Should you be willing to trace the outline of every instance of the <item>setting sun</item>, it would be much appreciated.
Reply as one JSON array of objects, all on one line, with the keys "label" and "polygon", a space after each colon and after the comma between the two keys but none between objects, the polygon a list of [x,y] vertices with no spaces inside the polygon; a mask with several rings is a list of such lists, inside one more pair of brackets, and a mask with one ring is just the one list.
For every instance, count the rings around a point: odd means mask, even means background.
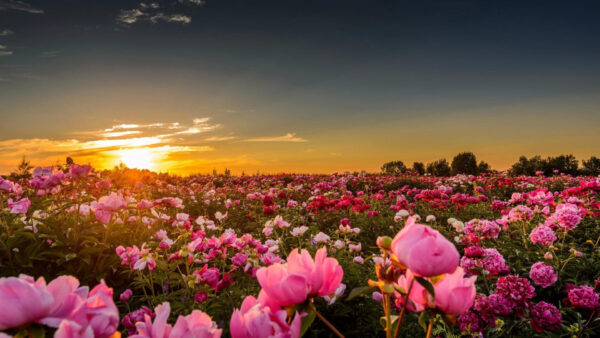
[{"label": "setting sun", "polygon": [[123,163],[130,168],[144,169],[155,170],[157,165],[157,157],[155,153],[149,148],[138,148],[134,149],[126,149],[117,151],[118,156],[119,156],[118,160]]}]

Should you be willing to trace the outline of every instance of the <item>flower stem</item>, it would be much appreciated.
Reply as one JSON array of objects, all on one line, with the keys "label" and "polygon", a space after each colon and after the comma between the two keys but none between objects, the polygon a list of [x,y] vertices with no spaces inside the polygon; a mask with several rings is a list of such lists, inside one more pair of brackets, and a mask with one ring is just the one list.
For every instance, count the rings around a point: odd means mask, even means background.
[{"label": "flower stem", "polygon": [[435,317],[432,314],[430,319],[427,330],[426,338],[430,338],[432,330],[432,328],[434,320]]},{"label": "flower stem", "polygon": [[412,289],[415,280],[412,278],[408,288],[407,292],[404,297],[404,300],[402,309],[400,314],[397,320],[397,324],[394,336],[394,338],[398,337],[404,314],[405,314],[408,302],[409,295]]},{"label": "flower stem", "polygon": [[330,328],[337,336],[341,338],[345,338],[343,334],[342,334],[327,320],[319,313],[312,302],[309,302],[309,307],[315,312],[316,316]]},{"label": "flower stem", "polygon": [[390,314],[391,307],[390,300],[390,295],[386,293],[384,293],[384,311],[386,319],[386,338],[390,338],[392,337],[391,330],[392,328],[390,320],[391,315]]}]

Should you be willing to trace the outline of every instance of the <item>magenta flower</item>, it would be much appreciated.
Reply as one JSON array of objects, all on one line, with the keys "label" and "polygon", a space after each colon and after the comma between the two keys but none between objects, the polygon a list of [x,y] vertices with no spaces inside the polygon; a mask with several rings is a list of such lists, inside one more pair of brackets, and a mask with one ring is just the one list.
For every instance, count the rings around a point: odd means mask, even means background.
[{"label": "magenta flower", "polygon": [[130,299],[133,294],[132,290],[131,289],[127,289],[120,294],[120,299],[122,302],[126,302]]},{"label": "magenta flower", "polygon": [[530,277],[536,285],[543,287],[541,288],[546,288],[556,282],[558,278],[558,274],[554,270],[554,268],[550,265],[545,264],[542,262],[537,262],[531,266],[529,274]]},{"label": "magenta flower", "polygon": [[598,293],[594,292],[593,288],[586,285],[582,285],[573,288],[568,291],[568,299],[573,306],[581,308],[590,309],[596,309],[599,305],[599,297]]},{"label": "magenta flower", "polygon": [[536,331],[540,332],[544,330],[555,331],[559,328],[562,321],[562,317],[560,311],[553,305],[542,301],[533,306],[530,312],[531,314],[531,321],[532,325]]}]

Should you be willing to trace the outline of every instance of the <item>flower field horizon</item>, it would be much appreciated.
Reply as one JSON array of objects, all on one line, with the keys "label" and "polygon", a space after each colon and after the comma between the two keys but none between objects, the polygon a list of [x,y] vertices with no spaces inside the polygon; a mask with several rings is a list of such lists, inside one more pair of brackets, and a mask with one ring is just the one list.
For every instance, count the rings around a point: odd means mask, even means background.
[{"label": "flower field horizon", "polygon": [[3,230],[0,236],[0,331],[9,336],[102,337],[128,336],[147,337],[194,337],[432,336],[502,336],[591,337],[600,334],[599,301],[600,267],[600,177],[588,176],[508,176],[504,173],[439,177],[407,173],[395,175],[361,173],[322,175],[189,176],[183,177],[125,168],[95,172],[91,166],[73,164],[61,171],[51,167],[37,167],[30,177],[0,179],[0,211]]}]

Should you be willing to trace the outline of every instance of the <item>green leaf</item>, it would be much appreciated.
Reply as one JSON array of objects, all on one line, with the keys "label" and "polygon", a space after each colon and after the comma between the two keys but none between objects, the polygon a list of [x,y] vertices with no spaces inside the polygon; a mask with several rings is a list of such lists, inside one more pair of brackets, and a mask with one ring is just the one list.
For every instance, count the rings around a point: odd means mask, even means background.
[{"label": "green leaf", "polygon": [[306,332],[313,322],[316,316],[315,312],[309,309],[307,312],[307,315],[301,318],[301,328],[300,337],[302,337]]},{"label": "green leaf", "polygon": [[435,294],[433,285],[427,280],[421,277],[414,277],[416,281],[420,284],[429,292],[432,297],[435,297]]},{"label": "green leaf", "polygon": [[362,296],[370,292],[378,291],[378,287],[362,286],[363,287],[358,287],[353,289],[345,300],[346,301],[352,300],[353,299],[359,296]]},{"label": "green leaf", "polygon": [[429,318],[428,313],[427,311],[422,311],[418,319],[418,324],[422,327],[424,331],[427,331],[428,322]]},{"label": "green leaf", "polygon": [[77,254],[75,253],[70,253],[66,255],[65,256],[65,261],[69,261],[77,257]]}]

